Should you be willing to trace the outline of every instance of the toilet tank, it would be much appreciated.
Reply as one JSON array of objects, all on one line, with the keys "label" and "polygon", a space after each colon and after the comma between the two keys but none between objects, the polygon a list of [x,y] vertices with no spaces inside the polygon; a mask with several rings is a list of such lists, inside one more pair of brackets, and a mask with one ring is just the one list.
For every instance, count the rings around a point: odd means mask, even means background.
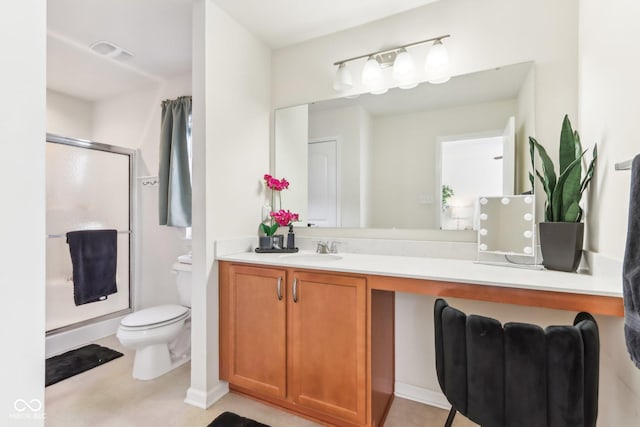
[{"label": "toilet tank", "polygon": [[187,307],[191,307],[192,281],[191,264],[180,263],[178,262],[173,264],[173,271],[176,276],[176,283],[180,301],[180,304]]}]

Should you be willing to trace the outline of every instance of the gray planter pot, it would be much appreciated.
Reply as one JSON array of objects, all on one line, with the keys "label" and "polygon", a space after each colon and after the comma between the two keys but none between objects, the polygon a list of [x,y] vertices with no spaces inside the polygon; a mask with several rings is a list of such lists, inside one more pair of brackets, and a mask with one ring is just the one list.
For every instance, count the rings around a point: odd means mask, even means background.
[{"label": "gray planter pot", "polygon": [[270,249],[273,247],[273,236],[259,236],[259,248],[263,250]]},{"label": "gray planter pot", "polygon": [[575,272],[579,265],[581,259],[584,233],[584,223],[560,222],[540,222],[539,227],[540,243],[544,267],[551,270],[571,272]]}]

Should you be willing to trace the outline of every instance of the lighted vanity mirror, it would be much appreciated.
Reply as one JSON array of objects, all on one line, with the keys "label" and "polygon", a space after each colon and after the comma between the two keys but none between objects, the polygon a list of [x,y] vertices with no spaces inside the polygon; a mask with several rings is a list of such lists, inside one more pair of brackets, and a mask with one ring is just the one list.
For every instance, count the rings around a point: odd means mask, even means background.
[{"label": "lighted vanity mirror", "polygon": [[[526,137],[534,134],[534,63],[528,62],[455,77],[445,84],[436,85],[423,83],[410,90],[392,89],[383,95],[364,94],[352,99],[341,98],[275,110],[274,174],[290,181],[291,185],[283,197],[283,206],[300,213],[301,225],[324,227],[405,229],[473,229],[474,209],[454,209],[472,207],[478,195],[508,195],[528,190],[528,181],[515,182],[520,176],[518,169],[527,170]],[[501,138],[490,150],[479,149],[465,161],[454,155],[449,163],[447,144],[453,148],[468,144],[460,152],[472,150],[473,139]],[[474,187],[491,167],[499,171],[499,188],[494,192]],[[501,139],[507,132],[512,136],[508,142]],[[443,191],[444,185],[453,190],[453,195]],[[479,171],[480,157],[487,157]]]},{"label": "lighted vanity mirror", "polygon": [[479,212],[478,249],[479,253],[508,255],[535,256],[535,204],[533,195],[520,195],[522,196],[479,197]]}]

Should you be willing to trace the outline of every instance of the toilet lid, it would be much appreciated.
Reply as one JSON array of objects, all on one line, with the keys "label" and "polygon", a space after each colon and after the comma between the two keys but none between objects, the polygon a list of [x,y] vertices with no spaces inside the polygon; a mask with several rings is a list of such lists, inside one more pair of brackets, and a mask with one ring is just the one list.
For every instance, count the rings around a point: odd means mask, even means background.
[{"label": "toilet lid", "polygon": [[144,309],[133,313],[123,318],[121,322],[122,325],[128,327],[137,327],[153,325],[158,323],[170,321],[185,315],[189,310],[189,308],[179,305],[163,305]]}]

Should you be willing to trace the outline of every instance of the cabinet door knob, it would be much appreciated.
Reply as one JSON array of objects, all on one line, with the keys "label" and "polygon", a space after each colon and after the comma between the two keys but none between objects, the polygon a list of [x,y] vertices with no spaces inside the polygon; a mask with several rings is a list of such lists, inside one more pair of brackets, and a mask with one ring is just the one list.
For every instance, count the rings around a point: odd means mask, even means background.
[{"label": "cabinet door knob", "polygon": [[278,277],[277,282],[277,296],[278,300],[282,300],[282,295],[281,286],[282,278],[280,277]]},{"label": "cabinet door knob", "polygon": [[298,299],[297,290],[297,278],[294,278],[293,285],[293,302],[296,303],[297,303]]}]

